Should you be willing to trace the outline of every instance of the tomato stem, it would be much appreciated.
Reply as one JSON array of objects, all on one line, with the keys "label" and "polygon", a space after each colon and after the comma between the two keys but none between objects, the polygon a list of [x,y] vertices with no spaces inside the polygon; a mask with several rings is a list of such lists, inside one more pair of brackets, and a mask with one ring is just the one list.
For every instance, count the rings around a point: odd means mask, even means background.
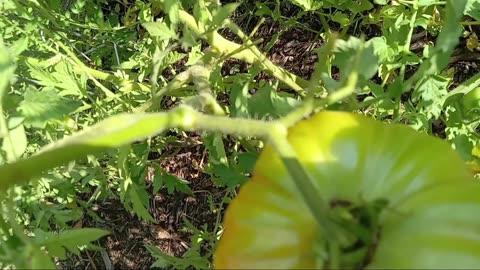
[{"label": "tomato stem", "polygon": [[295,151],[288,141],[286,135],[279,132],[280,129],[273,129],[270,136],[269,141],[272,145],[279,155],[287,170],[301,194],[306,204],[314,218],[317,222],[322,235],[327,239],[328,245],[337,245],[343,242],[344,236],[344,227],[335,219],[330,210],[329,205],[326,199],[322,197],[321,193],[314,184],[315,183],[313,178],[299,161],[295,152]]},{"label": "tomato stem", "polygon": [[[246,62],[252,64],[256,62],[260,63],[264,71],[270,74],[293,89],[301,95],[305,95],[304,90],[308,85],[307,81],[276,65],[267,58],[257,47],[253,45],[248,36],[245,35],[236,25],[229,21],[227,21],[227,26],[245,42],[241,45],[226,39],[217,32],[215,31],[206,31],[205,27],[199,22],[196,21],[194,17],[187,12],[180,10],[180,20],[192,31],[203,39],[206,40],[215,51],[220,54],[228,54],[231,52],[239,50],[238,52],[232,55],[232,57]],[[238,49],[242,47],[246,47],[243,51]]]}]

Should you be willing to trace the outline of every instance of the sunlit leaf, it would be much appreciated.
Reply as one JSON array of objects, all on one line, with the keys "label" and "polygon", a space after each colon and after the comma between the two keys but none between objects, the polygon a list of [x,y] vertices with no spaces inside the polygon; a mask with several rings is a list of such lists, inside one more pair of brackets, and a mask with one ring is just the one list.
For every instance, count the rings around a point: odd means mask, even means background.
[{"label": "sunlit leaf", "polygon": [[432,76],[426,77],[420,82],[418,86],[413,93],[412,99],[419,102],[419,106],[424,113],[430,118],[435,118],[439,117],[442,111],[443,105],[447,92],[447,88],[449,84],[449,80],[441,76],[437,75],[438,76]]},{"label": "sunlit leaf", "polygon": [[81,104],[80,102],[65,98],[58,95],[54,89],[45,89],[41,91],[37,91],[29,89],[25,92],[24,99],[18,109],[25,118],[25,125],[40,128],[44,128],[48,121],[62,119],[70,113],[76,110]]},{"label": "sunlit leaf", "polygon": [[160,38],[160,40],[168,39],[172,38],[176,38],[176,33],[163,22],[159,21],[155,21],[157,22],[147,22],[142,24],[147,30],[150,34],[151,36]]},{"label": "sunlit leaf", "polygon": [[[365,80],[370,78],[377,72],[378,68],[379,57],[375,53],[372,43],[364,43],[359,38],[351,37],[347,40],[337,40],[334,50],[335,58],[333,64],[339,67],[341,73],[340,75],[344,80],[354,70],[359,73],[359,76]],[[361,62],[361,69],[357,66]]]},{"label": "sunlit leaf", "polygon": [[213,12],[212,25],[213,26],[221,26],[224,22],[237,8],[240,4],[241,3],[230,3],[221,6]]},{"label": "sunlit leaf", "polygon": [[467,0],[465,8],[465,14],[470,16],[476,20],[480,20],[480,0]]}]

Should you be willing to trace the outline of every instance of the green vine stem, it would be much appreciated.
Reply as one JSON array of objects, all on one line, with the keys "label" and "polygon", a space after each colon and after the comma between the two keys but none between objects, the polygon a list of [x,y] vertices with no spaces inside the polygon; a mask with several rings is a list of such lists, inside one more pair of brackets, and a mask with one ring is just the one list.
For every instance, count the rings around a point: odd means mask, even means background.
[{"label": "green vine stem", "polygon": [[[403,50],[404,54],[409,54],[410,52],[411,40],[412,40],[413,32],[415,28],[415,22],[417,18],[418,8],[418,1],[413,1],[412,6],[413,12],[411,17],[409,27],[410,27],[405,43]],[[395,97],[395,106],[393,116],[394,119],[398,117],[400,112],[400,96],[396,96],[398,97]],[[405,80],[406,64],[405,64],[401,66],[398,80],[402,82]]]},{"label": "green vine stem", "polygon": [[171,128],[179,128],[189,131],[195,131],[200,130],[218,132],[244,137],[251,136],[258,137],[271,144],[280,156],[299,189],[312,213],[327,235],[333,235],[332,226],[326,223],[330,219],[325,216],[328,208],[326,203],[313,186],[313,181],[297,158],[295,153],[286,138],[288,131],[288,127],[279,121],[272,121],[268,122],[260,120],[231,118],[225,116],[207,115],[196,111],[187,106],[181,106],[169,112],[122,114],[108,118],[83,131],[47,146],[35,155],[0,167],[0,190],[5,189],[12,185],[32,178],[49,169],[56,167],[74,159],[101,152],[110,149],[115,149],[132,142],[142,140]]},{"label": "green vine stem", "polygon": [[175,76],[173,80],[172,80],[164,87],[155,93],[155,96],[148,100],[143,104],[139,107],[134,110],[136,112],[144,112],[150,109],[154,104],[153,100],[161,100],[163,96],[164,96],[171,93],[176,90],[181,88],[191,82],[192,78],[190,69],[185,70],[187,71],[182,72]]},{"label": "green vine stem", "polygon": [[[215,31],[207,32],[202,25],[197,22],[194,17],[185,11],[180,10],[180,20],[191,30],[202,38],[206,40],[215,51],[221,55],[230,53],[233,51],[239,50],[240,51],[232,55],[232,57],[246,62],[252,64],[258,62],[262,65],[264,71],[268,73],[298,92],[303,94],[303,89],[308,86],[308,82],[297,76],[276,65],[260,52],[259,49],[251,44],[245,44],[249,48],[241,51],[240,47],[244,46],[228,40]],[[232,31],[233,31],[242,38],[247,38],[238,28],[233,27]],[[227,24],[232,27],[232,23]]]},{"label": "green vine stem", "polygon": [[287,139],[287,130],[285,126],[281,124],[275,124],[269,133],[269,137],[268,141],[279,155],[287,170],[290,175],[294,180],[298,190],[299,190],[303,197],[307,206],[317,222],[322,233],[329,242],[339,242],[341,237],[338,230],[334,225],[333,220],[330,214],[328,203],[321,195],[318,189],[315,187],[313,178],[299,161],[297,155]]},{"label": "green vine stem", "polygon": [[458,95],[462,95],[467,93],[471,91],[477,87],[480,86],[480,73],[473,76],[463,83],[459,85],[448,93],[446,96],[446,99]]}]

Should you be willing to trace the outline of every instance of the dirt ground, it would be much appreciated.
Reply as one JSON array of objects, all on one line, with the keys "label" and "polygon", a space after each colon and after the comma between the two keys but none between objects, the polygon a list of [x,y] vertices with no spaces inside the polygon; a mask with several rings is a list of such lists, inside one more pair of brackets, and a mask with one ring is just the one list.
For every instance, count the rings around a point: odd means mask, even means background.
[{"label": "dirt ground", "polygon": [[[64,265],[65,269],[148,269],[155,260],[146,249],[144,245],[149,244],[156,246],[166,253],[173,256],[182,256],[188,249],[192,232],[183,230],[185,226],[183,217],[188,218],[193,225],[199,227],[205,224],[213,227],[217,218],[217,213],[212,213],[208,200],[209,196],[219,203],[227,190],[216,187],[208,176],[197,169],[191,164],[195,163],[201,165],[207,153],[201,145],[197,147],[182,149],[178,154],[171,158],[159,160],[159,164],[168,172],[190,182],[190,187],[194,192],[192,196],[181,194],[169,195],[164,188],[157,194],[153,194],[150,187],[150,207],[149,211],[156,220],[156,224],[148,224],[141,221],[130,213],[119,200],[109,200],[98,205],[96,213],[103,219],[102,223],[86,217],[83,221],[83,227],[92,227],[105,228],[113,233],[97,244],[106,249],[102,251],[92,251],[86,252],[80,256],[71,256],[69,263]],[[266,45],[277,32],[281,34],[268,52],[268,56],[273,62],[306,79],[310,77],[317,59],[315,49],[323,44],[322,40],[317,34],[296,28],[288,29],[281,29],[276,23],[267,20],[258,30],[255,39],[263,38],[264,42],[258,46],[264,50]],[[452,60],[451,67],[455,68],[455,84],[461,83],[477,72],[480,64],[480,57],[473,57],[463,50],[458,50]],[[249,22],[239,16],[237,22],[247,33],[252,30],[256,23],[255,19]],[[230,59],[223,68],[227,70],[234,65],[240,65],[240,72],[247,67],[243,64]],[[309,27],[321,32],[321,24],[312,19]],[[378,29],[371,28],[360,30],[372,36],[378,34]],[[430,37],[419,37],[416,42],[428,42]],[[235,39],[231,34],[226,31],[222,33],[228,38]],[[268,75],[262,74],[263,79],[268,79]]]}]

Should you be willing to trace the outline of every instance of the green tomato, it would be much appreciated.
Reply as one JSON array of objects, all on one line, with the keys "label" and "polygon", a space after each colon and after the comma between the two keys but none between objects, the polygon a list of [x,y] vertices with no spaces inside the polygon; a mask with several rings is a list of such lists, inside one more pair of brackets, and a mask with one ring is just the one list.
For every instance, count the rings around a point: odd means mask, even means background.
[{"label": "green tomato", "polygon": [[480,87],[478,87],[465,94],[462,101],[464,111],[468,117],[475,117],[475,115],[480,115]]},{"label": "green tomato", "polygon": [[[477,268],[480,264],[480,183],[474,181],[470,171],[448,144],[438,139],[416,132],[407,126],[386,124],[357,114],[326,111],[300,122],[289,130],[288,140],[297,153],[299,160],[314,179],[314,185],[318,193],[328,200],[331,206],[343,204],[350,214],[340,211],[342,216],[356,226],[361,220],[353,209],[364,209],[357,212],[374,218],[364,227],[372,231],[368,237],[378,237],[360,252],[360,258],[351,261],[345,252],[341,254],[340,263],[343,268],[405,268],[410,269]],[[245,184],[227,209],[224,219],[225,229],[215,253],[214,264],[216,269],[266,269],[318,268],[325,267],[330,254],[325,248],[323,235],[279,157],[271,146],[266,145],[255,166],[252,179]]]}]

